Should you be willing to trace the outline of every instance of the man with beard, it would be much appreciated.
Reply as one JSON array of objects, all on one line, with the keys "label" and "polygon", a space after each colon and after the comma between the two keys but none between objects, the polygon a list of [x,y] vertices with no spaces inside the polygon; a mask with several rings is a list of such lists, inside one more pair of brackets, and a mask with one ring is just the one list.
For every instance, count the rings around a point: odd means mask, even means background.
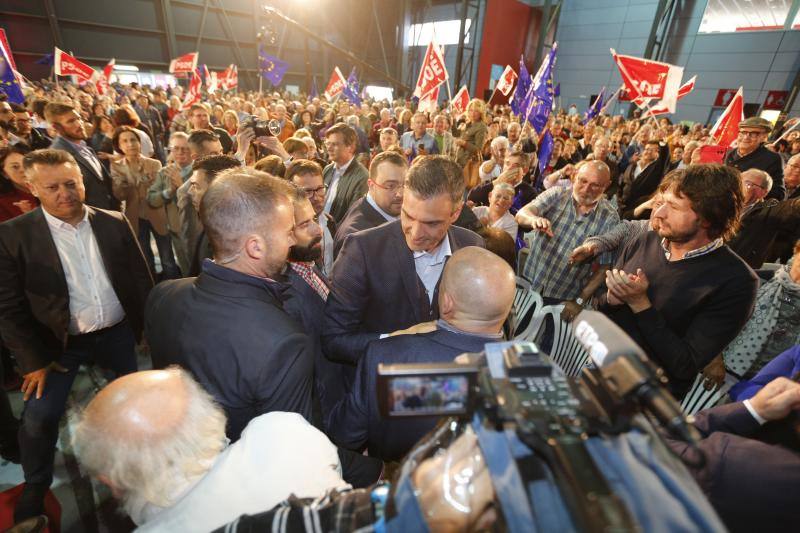
[{"label": "man with beard", "polygon": [[685,395],[696,376],[739,332],[752,312],[757,286],[756,274],[723,241],[734,233],[744,201],[740,175],[734,168],[716,164],[705,164],[674,171],[667,176],[659,187],[662,202],[653,213],[654,231],[646,233],[628,245],[606,276],[608,290],[602,310],[607,314],[642,347],[653,361],[664,369],[670,381],[670,388],[678,400]]},{"label": "man with beard", "polygon": [[[574,184],[568,187],[552,187],[525,206],[517,213],[516,220],[522,226],[533,228],[534,233],[531,239],[531,251],[522,274],[543,297],[546,304],[555,304],[567,300],[578,300],[578,305],[584,305],[578,295],[592,276],[592,264],[574,264],[569,261],[570,253],[587,238],[604,233],[615,226],[619,220],[614,208],[603,194],[610,183],[610,172],[607,165],[600,161],[590,161],[582,164],[574,179]],[[601,257],[600,264],[610,264],[610,257]]]},{"label": "man with beard", "polygon": [[315,162],[310,160],[298,160],[291,162],[283,178],[302,189],[311,204],[315,215],[315,220],[320,226],[322,232],[321,251],[321,257],[316,260],[324,275],[328,275],[332,267],[334,252],[334,237],[337,226],[332,216],[324,211],[327,188],[323,180],[323,168]]},{"label": "man with beard", "polygon": [[145,309],[145,335],[150,345],[154,369],[176,364],[187,369],[224,409],[228,419],[227,436],[236,441],[249,421],[262,414],[274,411],[297,412],[310,421],[312,410],[313,355],[311,343],[300,325],[282,307],[282,285],[276,281],[285,268],[290,247],[296,244],[294,233],[295,224],[290,185],[283,180],[248,168],[234,168],[221,173],[209,186],[200,203],[200,217],[212,248],[213,260],[205,259],[199,277],[162,282],[151,294]]}]

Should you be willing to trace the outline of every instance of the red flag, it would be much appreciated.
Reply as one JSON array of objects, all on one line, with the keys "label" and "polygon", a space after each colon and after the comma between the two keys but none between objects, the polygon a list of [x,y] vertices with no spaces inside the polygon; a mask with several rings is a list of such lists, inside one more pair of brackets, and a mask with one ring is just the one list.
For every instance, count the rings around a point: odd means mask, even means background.
[{"label": "red flag", "polygon": [[337,65],[332,73],[332,74],[328,84],[323,94],[324,94],[325,98],[330,101],[342,92],[346,83],[346,79]]},{"label": "red flag", "polygon": [[612,55],[620,71],[621,76],[626,87],[634,101],[638,105],[642,105],[651,99],[658,98],[661,102],[670,112],[674,112],[677,99],[677,95],[683,73],[683,68],[670,64],[617,54],[613,48],[611,50]]},{"label": "red flag", "polygon": [[226,90],[230,90],[238,88],[238,66],[235,64],[230,64],[229,69],[227,77]]},{"label": "red flag", "polygon": [[104,68],[101,74],[97,74],[95,84],[99,95],[105,95],[108,91],[110,81],[110,77],[113,71],[115,64],[115,60],[113,57]]},{"label": "red flag", "polygon": [[18,70],[17,69],[11,50],[10,44],[8,40],[4,29],[0,27],[0,45],[5,49],[6,55],[11,66],[14,71]]},{"label": "red flag", "polygon": [[[694,89],[695,82],[697,76],[694,76],[688,81],[680,87],[678,91],[677,100],[679,100],[688,94]],[[654,116],[669,113],[668,108],[660,102],[653,107],[649,110],[649,114]]]},{"label": "red flag", "polygon": [[512,90],[516,81],[518,77],[517,73],[513,69],[512,67],[507,65],[505,69],[499,79],[496,86],[496,90],[500,92],[504,96],[508,96]]},{"label": "red flag", "polygon": [[194,72],[197,67],[199,52],[195,52],[186,54],[174,59],[170,62],[169,69],[169,73],[189,73]]},{"label": "red flag", "polygon": [[440,87],[436,87],[435,89],[420,99],[418,107],[418,111],[423,112],[427,112],[432,114],[436,112],[438,103],[439,93]]},{"label": "red flag", "polygon": [[743,110],[743,89],[741,86],[725,110],[714,125],[710,133],[711,138],[719,145],[728,148],[738,136],[739,128],[739,123],[744,119]]},{"label": "red flag", "polygon": [[188,110],[193,105],[201,101],[201,88],[202,80],[197,70],[192,72],[192,76],[186,96],[181,106],[181,110]]},{"label": "red flag", "polygon": [[455,117],[459,116],[466,112],[466,109],[469,102],[469,96],[467,86],[463,85],[453,98],[451,105]]},{"label": "red flag", "polygon": [[60,76],[75,75],[79,82],[83,82],[90,81],[95,75],[94,69],[56,47],[54,57],[55,74]]},{"label": "red flag", "polygon": [[441,48],[432,39],[427,48],[424,59],[413,95],[421,99],[427,95],[448,79],[448,74],[446,70],[445,63]]}]

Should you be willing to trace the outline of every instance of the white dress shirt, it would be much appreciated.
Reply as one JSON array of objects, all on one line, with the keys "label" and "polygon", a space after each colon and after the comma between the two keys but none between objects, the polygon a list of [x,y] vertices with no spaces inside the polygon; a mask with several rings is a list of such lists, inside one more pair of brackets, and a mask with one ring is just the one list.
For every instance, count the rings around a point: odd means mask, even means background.
[{"label": "white dress shirt", "polygon": [[449,241],[449,236],[446,234],[444,239],[438,247],[432,251],[422,251],[413,253],[416,272],[423,284],[431,304],[436,286],[442,274],[445,263],[447,258],[452,255],[451,248]]},{"label": "white dress shirt", "polygon": [[76,227],[51,215],[42,209],[57,250],[67,283],[69,299],[70,320],[68,330],[69,334],[74,335],[92,332],[112,326],[122,321],[125,317],[125,313],[109,279],[96,239],[88,219],[88,210],[84,209],[84,217]]},{"label": "white dress shirt", "polygon": [[390,215],[381,208],[375,201],[372,197],[371,193],[367,193],[366,198],[367,203],[375,209],[386,221],[390,222],[394,221],[398,219],[398,217]]},{"label": "white dress shirt", "polygon": [[348,162],[341,166],[334,164],[334,172],[329,186],[327,191],[326,200],[323,211],[326,213],[330,213],[332,205],[337,193],[339,181],[342,176],[355,158],[353,156]]}]

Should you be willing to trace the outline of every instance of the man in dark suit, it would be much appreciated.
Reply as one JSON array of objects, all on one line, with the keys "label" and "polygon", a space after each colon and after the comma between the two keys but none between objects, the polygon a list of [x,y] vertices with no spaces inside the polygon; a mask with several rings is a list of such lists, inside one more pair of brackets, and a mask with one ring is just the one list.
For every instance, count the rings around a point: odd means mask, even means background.
[{"label": "man in dark suit", "polygon": [[80,365],[92,361],[120,375],[137,371],[135,344],[142,331],[144,302],[152,285],[152,278],[130,226],[121,213],[84,206],[84,190],[79,166],[70,154],[60,150],[46,149],[32,152],[25,157],[24,165],[32,192],[41,201],[41,207],[0,225],[0,334],[19,364],[24,378],[22,388],[25,403],[19,435],[26,485],[15,511],[16,522],[42,513],[45,494],[52,481],[54,456],[59,424],[69,392]]},{"label": "man in dark suit", "polygon": [[361,198],[354,203],[343,220],[338,226],[334,240],[334,259],[338,254],[346,237],[351,234],[363,230],[379,226],[387,222],[397,220],[401,212],[405,174],[408,167],[406,158],[394,151],[388,151],[377,154],[370,164],[368,185],[369,189],[367,195]]},{"label": "man in dark suit", "polygon": [[753,398],[701,411],[695,415],[694,424],[704,438],[694,447],[685,442],[668,440],[670,447],[680,455],[722,519],[732,531],[788,531],[797,529],[797,508],[800,501],[797,490],[797,481],[800,477],[800,437],[797,424],[800,417],[800,384],[784,377],[779,377],[765,386]]},{"label": "man in dark suit", "polygon": [[352,204],[367,192],[368,170],[355,159],[357,140],[356,132],[349,126],[340,123],[335,124],[326,131],[325,146],[328,152],[331,163],[324,168],[323,173],[324,182],[327,187],[327,193],[324,211],[332,216],[337,224],[342,220]]},{"label": "man in dark suit", "polygon": [[45,116],[58,135],[53,141],[51,148],[67,151],[76,161],[82,174],[85,191],[85,204],[103,209],[119,210],[120,202],[114,196],[112,192],[112,181],[108,170],[100,161],[92,148],[87,145],[86,141],[87,137],[84,123],[80,115],[72,106],[56,103],[49,103],[45,108]]},{"label": "man in dark suit", "polygon": [[323,348],[329,358],[355,365],[365,352],[368,343],[386,334],[438,318],[438,283],[447,258],[461,248],[468,246],[483,246],[483,240],[473,232],[452,226],[462,208],[463,176],[457,164],[443,156],[424,156],[418,158],[407,174],[400,220],[350,235],[345,241],[333,268],[332,291],[327,301],[323,331]]},{"label": "man in dark suit", "polygon": [[350,392],[334,409],[328,421],[329,435],[336,444],[358,452],[366,447],[370,455],[388,461],[399,461],[418,440],[434,426],[437,420],[433,417],[399,421],[382,419],[378,411],[378,400],[376,392],[377,366],[382,364],[451,362],[461,353],[482,351],[486,343],[502,341],[502,326],[511,308],[515,292],[515,275],[510,266],[498,256],[482,248],[466,247],[454,253],[444,269],[439,296],[440,317],[433,332],[418,334],[402,334],[370,343],[365,356],[359,363],[355,382]]},{"label": "man in dark suit", "polygon": [[[795,243],[800,237],[800,222],[793,225],[787,225],[779,229],[774,242],[768,255],[767,262],[779,262],[786,263],[793,254],[793,250]],[[800,199],[800,153],[789,158],[784,168],[784,176],[785,186],[787,190],[786,200],[795,200]]]},{"label": "man in dark suit", "polygon": [[742,172],[752,168],[761,169],[771,175],[772,181],[772,186],[766,197],[783,200],[786,193],[783,176],[783,160],[779,154],[770,150],[764,145],[772,128],[772,124],[766,119],[759,117],[750,117],[739,123],[739,128],[736,147],[727,152],[724,163],[735,168]]},{"label": "man in dark suit", "polygon": [[313,365],[312,345],[301,326],[286,313],[281,303],[284,286],[276,281],[285,267],[290,246],[296,243],[293,235],[294,215],[288,183],[252,169],[243,168],[224,171],[210,184],[201,201],[200,217],[211,245],[214,261],[206,260],[199,277],[163,282],[153,290],[146,304],[145,335],[150,345],[155,369],[177,364],[187,369],[225,410],[228,418],[227,435],[233,440],[238,439],[242,430],[253,417],[272,411],[298,412],[311,422]]},{"label": "man in dark suit", "polygon": [[656,140],[650,140],[645,143],[637,161],[629,165],[620,177],[619,210],[621,218],[630,219],[635,218],[633,213],[636,207],[650,198],[656,190],[665,174],[670,161],[668,145],[660,143]]}]

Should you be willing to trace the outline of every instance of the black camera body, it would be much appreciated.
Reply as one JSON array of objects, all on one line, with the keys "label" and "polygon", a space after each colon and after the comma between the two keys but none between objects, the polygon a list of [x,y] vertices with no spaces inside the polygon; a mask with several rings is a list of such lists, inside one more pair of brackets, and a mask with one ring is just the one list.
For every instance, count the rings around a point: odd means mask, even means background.
[{"label": "black camera body", "polygon": [[267,120],[263,120],[252,114],[242,125],[244,128],[252,128],[256,137],[262,137],[279,136],[282,130],[280,123],[276,119]]}]

